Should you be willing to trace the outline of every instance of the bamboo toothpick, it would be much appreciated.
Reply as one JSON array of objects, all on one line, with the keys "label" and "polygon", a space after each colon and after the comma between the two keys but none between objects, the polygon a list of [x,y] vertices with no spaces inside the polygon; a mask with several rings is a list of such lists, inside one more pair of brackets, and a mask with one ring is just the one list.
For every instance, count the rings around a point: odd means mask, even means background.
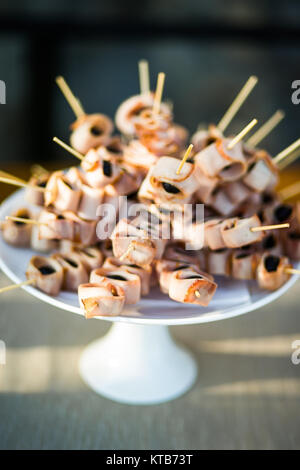
[{"label": "bamboo toothpick", "polygon": [[298,181],[278,191],[282,199],[282,200],[286,200],[295,196],[300,193],[300,181]]},{"label": "bamboo toothpick", "polygon": [[77,118],[78,118],[85,114],[85,112],[80,102],[75,96],[68,85],[65,80],[61,75],[56,78],[56,82],[66,99]]},{"label": "bamboo toothpick", "polygon": [[280,110],[278,110],[267,121],[248,139],[247,144],[253,147],[255,147],[274,129],[282,120],[285,116],[284,112]]},{"label": "bamboo toothpick", "polygon": [[277,165],[278,167],[281,171],[289,165],[291,164],[299,158],[300,154],[300,150],[299,149],[291,153],[288,157],[283,160]]},{"label": "bamboo toothpick", "polygon": [[11,216],[6,216],[5,219],[7,220],[11,220],[16,222],[20,222],[25,224],[40,225],[48,225],[46,224],[33,219],[29,219],[21,217]]},{"label": "bamboo toothpick", "polygon": [[20,288],[27,285],[34,284],[36,282],[35,279],[32,279],[25,281],[18,284],[13,284],[11,285],[0,289],[0,293],[2,293],[18,288]]},{"label": "bamboo toothpick", "polygon": [[258,78],[255,76],[250,76],[246,83],[234,100],[222,118],[217,126],[221,132],[224,132],[233,118],[248,96],[258,81]]},{"label": "bamboo toothpick", "polygon": [[16,176],[10,174],[1,170],[0,171],[0,176],[11,180],[14,180],[26,183],[27,182],[22,179]]},{"label": "bamboo toothpick", "polygon": [[139,68],[139,73],[140,89],[140,93],[141,95],[146,94],[150,92],[149,70],[149,68],[148,61],[144,60],[140,60],[138,64]]},{"label": "bamboo toothpick", "polygon": [[121,261],[123,261],[127,256],[130,252],[134,250],[134,245],[133,247],[132,241],[129,245],[129,247],[127,249],[120,258]]},{"label": "bamboo toothpick", "polygon": [[74,149],[70,146],[63,142],[63,141],[56,137],[53,137],[53,141],[60,145],[62,147],[74,156],[80,160],[84,160],[84,155],[83,155]]},{"label": "bamboo toothpick", "polygon": [[258,123],[257,119],[253,119],[246,127],[241,130],[239,134],[238,134],[231,140],[227,146],[227,149],[230,150],[240,141],[241,141],[246,134]]},{"label": "bamboo toothpick", "polygon": [[252,232],[255,232],[271,230],[287,228],[291,227],[289,223],[285,223],[283,224],[269,225],[254,227],[250,228],[251,233]]},{"label": "bamboo toothpick", "polygon": [[43,192],[47,191],[47,189],[42,187],[32,185],[26,182],[0,176],[0,182],[3,182],[12,185],[20,187],[24,187],[33,189],[38,191]]},{"label": "bamboo toothpick", "polygon": [[273,158],[273,161],[277,164],[283,160],[295,150],[300,146],[300,138],[293,143],[285,149],[278,154],[278,155]]},{"label": "bamboo toothpick", "polygon": [[161,72],[158,75],[156,90],[154,99],[153,110],[154,113],[158,114],[160,110],[161,101],[162,97],[163,90],[165,78],[165,73]]},{"label": "bamboo toothpick", "polygon": [[284,269],[285,272],[289,274],[295,274],[300,275],[300,269],[291,268],[288,268]]},{"label": "bamboo toothpick", "polygon": [[180,171],[181,171],[184,164],[188,158],[193,148],[193,144],[190,144],[183,157],[180,164],[179,165],[176,171],[177,176],[179,173],[180,175]]}]

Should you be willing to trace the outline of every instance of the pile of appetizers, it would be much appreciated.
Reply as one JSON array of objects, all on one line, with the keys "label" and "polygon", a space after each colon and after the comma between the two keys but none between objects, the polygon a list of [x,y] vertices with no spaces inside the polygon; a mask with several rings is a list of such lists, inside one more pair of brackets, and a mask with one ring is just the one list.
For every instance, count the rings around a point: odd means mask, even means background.
[{"label": "pile of appetizers", "polygon": [[[79,302],[87,318],[106,315],[120,315],[125,304],[135,304],[155,286],[175,301],[207,307],[217,288],[214,275],[227,276],[242,280],[255,280],[262,289],[274,290],[283,285],[296,270],[291,262],[300,260],[300,203],[290,204],[285,201],[300,191],[298,183],[280,192],[276,190],[280,171],[297,157],[300,139],[273,158],[257,145],[282,119],[284,113],[278,112],[245,141],[246,136],[258,122],[254,119],[235,136],[224,136],[225,130],[257,82],[256,77],[250,77],[218,125],[199,129],[190,138],[187,130],[173,121],[172,105],[162,100],[164,74],[159,73],[155,93],[149,90],[148,64],[144,60],[140,64],[141,93],[122,102],[116,113],[115,123],[120,134],[114,134],[114,122],[104,114],[87,114],[62,77],[58,77],[57,83],[76,115],[76,120],[71,126],[70,146],[57,138],[52,139],[80,160],[80,165],[60,171],[50,172],[37,165],[29,182],[0,171],[0,181],[24,187],[27,202],[39,208],[39,213],[20,207],[1,224],[2,237],[8,243],[17,247],[31,247],[37,254],[31,258],[26,272],[27,280],[21,285],[30,284],[51,296],[57,296],[61,290],[78,291]],[[120,202],[126,199],[127,211],[124,217]],[[197,211],[204,206],[201,217]]]}]

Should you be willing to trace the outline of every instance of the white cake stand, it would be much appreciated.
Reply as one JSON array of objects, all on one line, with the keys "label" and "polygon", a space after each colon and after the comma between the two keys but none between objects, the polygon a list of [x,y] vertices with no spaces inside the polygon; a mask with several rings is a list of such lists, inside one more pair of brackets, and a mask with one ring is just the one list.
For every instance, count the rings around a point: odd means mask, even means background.
[{"label": "white cake stand", "polygon": [[[268,304],[282,295],[296,282],[298,276],[293,276],[283,287],[271,293],[258,289],[255,283],[229,280],[222,278],[218,279],[219,287],[213,300],[207,308],[197,306],[178,304],[156,290],[151,292],[151,296],[142,299],[138,305],[124,311],[123,315],[116,317],[97,317],[97,319],[110,321],[114,324],[104,337],[91,343],[83,352],[79,364],[79,369],[82,379],[97,393],[118,402],[133,404],[152,404],[164,402],[176,398],[190,389],[197,377],[197,365],[192,355],[173,341],[168,329],[168,325],[182,325],[203,323],[221,320],[244,314]],[[15,248],[5,243],[0,236],[0,266],[4,273],[16,284],[25,280],[25,272],[33,251],[29,249]],[[33,287],[27,286],[23,289],[42,301],[76,314],[84,315],[78,306],[77,294],[63,292],[56,298],[47,295]],[[0,208],[0,221],[19,207],[31,207],[24,203],[24,193],[21,189],[4,201]]]}]

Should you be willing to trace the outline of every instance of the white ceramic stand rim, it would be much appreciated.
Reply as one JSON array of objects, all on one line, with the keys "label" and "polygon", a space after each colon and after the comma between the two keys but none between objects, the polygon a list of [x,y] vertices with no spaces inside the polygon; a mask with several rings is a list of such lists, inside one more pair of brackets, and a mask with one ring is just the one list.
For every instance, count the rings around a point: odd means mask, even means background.
[{"label": "white ceramic stand rim", "polygon": [[157,404],[177,398],[191,388],[197,378],[197,365],[193,357],[183,348],[178,346],[172,338],[167,326],[155,326],[121,323],[114,323],[107,334],[101,339],[93,342],[84,350],[79,363],[80,374],[85,383],[97,393],[115,401],[128,404],[141,405]]}]

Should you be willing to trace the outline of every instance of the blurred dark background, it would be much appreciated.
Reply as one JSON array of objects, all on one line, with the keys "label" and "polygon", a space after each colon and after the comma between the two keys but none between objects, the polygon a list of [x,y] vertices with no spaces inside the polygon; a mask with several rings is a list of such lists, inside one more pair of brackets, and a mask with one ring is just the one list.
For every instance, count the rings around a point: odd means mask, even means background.
[{"label": "blurred dark background", "polygon": [[279,108],[286,110],[286,118],[263,143],[269,151],[276,153],[300,136],[300,107],[291,103],[291,82],[300,78],[300,0],[199,1],[159,0],[136,1],[114,0],[105,1],[87,0],[61,0],[17,1],[0,0],[0,79],[5,81],[7,89],[6,104],[0,106],[0,150],[1,168],[7,170],[17,164],[21,173],[32,163],[38,162],[49,168],[71,165],[75,160],[51,142],[53,135],[68,141],[70,124],[75,117],[54,81],[57,74],[63,75],[88,112],[102,112],[113,116],[120,102],[139,90],[137,63],[142,57],[149,61],[153,89],[158,71],[167,72],[164,96],[173,100],[176,121],[186,125],[193,133],[199,122],[217,122],[249,76],[255,73],[260,81],[227,131],[235,132],[255,117],[262,123]]}]

